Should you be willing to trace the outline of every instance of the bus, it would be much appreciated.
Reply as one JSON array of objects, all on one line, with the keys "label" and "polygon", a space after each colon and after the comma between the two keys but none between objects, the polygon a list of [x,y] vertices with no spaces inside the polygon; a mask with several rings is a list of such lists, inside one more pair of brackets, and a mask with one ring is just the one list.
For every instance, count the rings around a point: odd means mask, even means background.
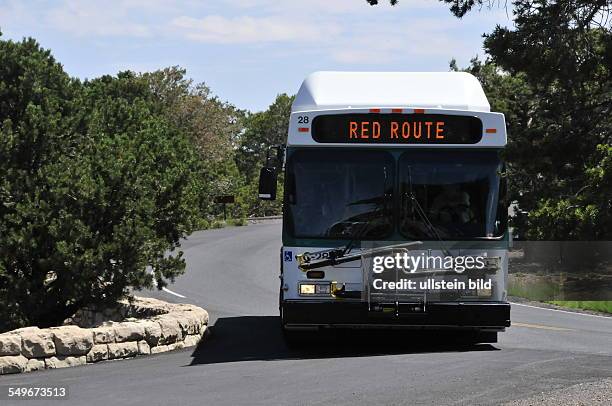
[{"label": "bus", "polygon": [[464,72],[314,72],[304,80],[293,102],[286,145],[276,146],[277,152],[260,171],[259,199],[276,200],[278,174],[283,174],[283,210],[279,305],[282,328],[288,340],[297,340],[306,331],[340,328],[392,328],[445,331],[467,334],[472,342],[496,342],[498,333],[510,326],[510,307],[506,292],[509,241],[505,170],[502,153],[507,141],[504,115],[492,111],[484,92],[476,77]]}]

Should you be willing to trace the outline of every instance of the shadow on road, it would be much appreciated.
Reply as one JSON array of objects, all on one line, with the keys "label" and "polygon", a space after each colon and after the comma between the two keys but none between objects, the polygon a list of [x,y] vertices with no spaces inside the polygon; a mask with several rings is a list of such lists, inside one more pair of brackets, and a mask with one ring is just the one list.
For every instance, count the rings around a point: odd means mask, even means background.
[{"label": "shadow on road", "polygon": [[358,330],[333,330],[314,334],[309,342],[296,349],[287,347],[281,332],[279,317],[273,316],[244,316],[238,317],[219,318],[210,329],[210,333],[193,352],[191,365],[207,364],[254,360],[312,359],[319,358],[331,358],[438,352],[493,351],[499,350],[490,344],[468,345],[455,343],[453,335],[427,334],[405,331],[376,330],[372,331]]}]

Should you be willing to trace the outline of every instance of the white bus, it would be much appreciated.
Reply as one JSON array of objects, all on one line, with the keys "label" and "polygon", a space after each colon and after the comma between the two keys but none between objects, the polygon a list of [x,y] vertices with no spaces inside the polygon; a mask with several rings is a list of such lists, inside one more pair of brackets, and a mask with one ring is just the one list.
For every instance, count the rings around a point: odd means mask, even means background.
[{"label": "white bus", "polygon": [[[508,234],[504,168],[501,153],[506,144],[506,128],[503,114],[490,112],[490,106],[478,80],[468,73],[356,72],[315,72],[304,80],[292,106],[287,142],[276,164],[269,163],[261,170],[259,198],[276,199],[277,173],[284,171],[283,214],[280,283],[280,315],[285,337],[294,338],[300,331],[327,328],[376,328],[449,329],[466,332],[477,342],[496,342],[498,333],[510,325],[510,308],[506,293]],[[391,269],[386,280],[371,270],[377,256],[395,256],[402,253],[423,260],[411,269]],[[460,262],[482,265],[458,270],[456,265]],[[449,268],[441,264],[447,260],[455,264]]]}]

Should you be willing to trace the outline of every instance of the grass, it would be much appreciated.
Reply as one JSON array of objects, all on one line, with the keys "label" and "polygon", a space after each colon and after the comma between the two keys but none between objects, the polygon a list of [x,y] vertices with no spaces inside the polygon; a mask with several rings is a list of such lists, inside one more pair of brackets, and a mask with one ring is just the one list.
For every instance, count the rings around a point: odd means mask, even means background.
[{"label": "grass", "polygon": [[244,218],[235,218],[237,219],[232,219],[228,220],[228,224],[230,225],[237,226],[243,226],[247,225],[247,220]]},{"label": "grass", "polygon": [[547,303],[569,308],[597,311],[607,313],[612,313],[612,301],[547,301]]},{"label": "grass", "polygon": [[246,226],[248,223],[246,219],[244,218],[238,218],[234,219],[228,219],[227,221],[219,220],[213,220],[210,224],[210,228],[215,229],[223,228],[227,226]]},{"label": "grass", "polygon": [[549,278],[526,277],[524,274],[515,274],[509,276],[508,285],[508,295],[514,296],[536,301],[552,304],[563,307],[577,309],[597,311],[612,314],[612,301],[587,301],[565,300],[549,300],[562,297],[558,281],[554,281]]},{"label": "grass", "polygon": [[226,224],[224,221],[219,220],[215,220],[210,224],[210,228],[215,229],[225,228]]}]

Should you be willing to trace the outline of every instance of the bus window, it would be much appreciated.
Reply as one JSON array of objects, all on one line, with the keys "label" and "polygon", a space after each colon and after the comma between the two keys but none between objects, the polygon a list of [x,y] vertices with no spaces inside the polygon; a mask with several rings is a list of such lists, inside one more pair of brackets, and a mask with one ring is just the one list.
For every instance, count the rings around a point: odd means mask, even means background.
[{"label": "bus window", "polygon": [[288,160],[287,169],[287,182],[285,201],[288,229],[292,236],[304,238],[333,238],[348,239],[353,238],[376,239],[383,238],[390,234],[393,228],[391,202],[391,198],[394,181],[394,167],[391,155],[383,151],[364,151],[328,149],[308,149],[296,151]]},{"label": "bus window", "polygon": [[406,238],[430,240],[434,239],[451,240],[459,240],[498,236],[501,230],[496,225],[499,194],[500,172],[502,166],[497,152],[487,151],[408,151],[401,156],[399,163],[399,176],[402,200],[400,214],[400,231]]}]

